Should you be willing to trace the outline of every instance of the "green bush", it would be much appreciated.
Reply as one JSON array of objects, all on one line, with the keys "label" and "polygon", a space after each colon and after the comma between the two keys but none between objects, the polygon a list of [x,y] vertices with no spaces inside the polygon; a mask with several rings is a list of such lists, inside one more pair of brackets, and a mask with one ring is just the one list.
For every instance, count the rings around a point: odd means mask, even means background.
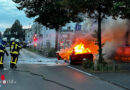
[{"label": "green bush", "polygon": [[93,61],[89,60],[85,60],[84,62],[83,60],[82,67],[85,69],[91,69],[89,68],[93,69],[93,65],[94,67]]},{"label": "green bush", "polygon": [[48,50],[48,54],[47,57],[56,57],[56,52],[55,48],[51,48]]}]

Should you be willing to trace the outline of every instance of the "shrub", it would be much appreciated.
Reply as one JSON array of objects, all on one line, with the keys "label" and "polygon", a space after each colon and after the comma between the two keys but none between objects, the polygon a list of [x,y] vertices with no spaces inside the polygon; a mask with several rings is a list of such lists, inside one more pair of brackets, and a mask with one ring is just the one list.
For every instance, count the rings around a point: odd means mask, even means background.
[{"label": "shrub", "polygon": [[47,57],[56,57],[56,52],[55,48],[50,48],[49,50],[48,48],[48,53]]},{"label": "shrub", "polygon": [[109,64],[105,62],[99,63],[97,65],[97,70],[95,70],[93,61],[89,60],[85,60],[84,62],[83,60],[82,67],[82,68],[88,70],[89,71],[93,71],[106,72],[111,72],[120,71],[120,66],[116,64]]},{"label": "shrub", "polygon": [[93,64],[94,66],[93,61],[89,60],[85,60],[84,62],[83,60],[82,66],[84,69],[88,69],[93,68]]},{"label": "shrub", "polygon": [[120,67],[118,65],[114,64],[104,64],[106,65],[102,64],[99,64],[98,67],[98,71],[120,71]]}]

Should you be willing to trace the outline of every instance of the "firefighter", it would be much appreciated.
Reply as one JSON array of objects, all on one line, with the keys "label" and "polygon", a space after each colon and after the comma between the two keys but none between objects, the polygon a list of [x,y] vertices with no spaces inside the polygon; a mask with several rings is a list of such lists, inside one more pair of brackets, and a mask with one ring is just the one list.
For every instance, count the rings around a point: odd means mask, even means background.
[{"label": "firefighter", "polygon": [[3,38],[1,42],[0,43],[0,69],[3,69],[4,67],[3,62],[4,58],[4,54],[5,52],[7,56],[9,56],[7,50],[6,52],[7,39],[8,38]]},{"label": "firefighter", "polygon": [[11,38],[10,41],[11,41],[10,44],[10,51],[11,53],[11,48],[13,48],[13,46],[15,43],[15,38]]},{"label": "firefighter", "polygon": [[19,48],[18,51],[20,56],[20,49],[22,48],[20,44],[20,40],[18,38],[17,40],[16,38],[15,43],[18,44]]},{"label": "firefighter", "polygon": [[[10,50],[11,60],[13,56],[12,51],[15,44],[15,38],[13,36],[10,40]],[[11,69],[11,65],[10,63],[10,67]]]},{"label": "firefighter", "polygon": [[22,48],[19,43],[19,40],[17,38],[14,43],[14,44],[11,45],[11,57],[10,68],[15,69],[13,68],[17,68],[16,64],[17,64],[19,54],[19,50]]}]

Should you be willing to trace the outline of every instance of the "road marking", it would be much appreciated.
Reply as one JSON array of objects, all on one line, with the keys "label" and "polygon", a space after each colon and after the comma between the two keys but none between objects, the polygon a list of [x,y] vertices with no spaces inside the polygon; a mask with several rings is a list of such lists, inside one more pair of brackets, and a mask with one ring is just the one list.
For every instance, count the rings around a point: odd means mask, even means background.
[{"label": "road marking", "polygon": [[70,66],[66,66],[70,68],[78,71],[89,76],[95,76],[91,74],[78,69]]}]

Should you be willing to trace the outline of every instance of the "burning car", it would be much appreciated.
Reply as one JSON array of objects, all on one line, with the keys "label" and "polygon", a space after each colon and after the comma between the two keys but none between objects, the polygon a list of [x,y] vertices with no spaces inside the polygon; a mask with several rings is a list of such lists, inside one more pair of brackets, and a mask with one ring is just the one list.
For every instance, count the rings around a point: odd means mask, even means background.
[{"label": "burning car", "polygon": [[90,49],[89,48],[85,48],[83,44],[78,44],[80,45],[75,46],[72,52],[72,53],[69,58],[70,62],[70,64],[73,64],[79,62],[81,63],[83,60],[93,60],[93,54],[92,54]]},{"label": "burning car", "polygon": [[118,61],[129,62],[130,62],[130,46],[121,46],[123,47],[119,47],[116,52],[114,56],[114,59]]},{"label": "burning car", "polygon": [[64,50],[65,49],[60,50],[60,52],[57,52],[57,56],[58,60],[62,59],[67,60],[69,60],[70,64],[78,63],[82,63],[83,60],[93,60],[93,55],[90,49],[89,48],[85,48],[84,44],[80,43],[82,44],[79,44],[75,46],[72,48],[68,48]]}]

